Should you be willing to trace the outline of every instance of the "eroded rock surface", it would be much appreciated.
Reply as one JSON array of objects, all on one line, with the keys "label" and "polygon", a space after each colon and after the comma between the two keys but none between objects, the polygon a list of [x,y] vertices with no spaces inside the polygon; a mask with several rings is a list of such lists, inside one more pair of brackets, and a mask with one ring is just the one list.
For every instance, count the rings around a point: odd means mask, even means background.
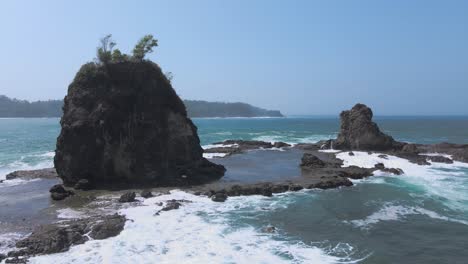
[{"label": "eroded rock surface", "polygon": [[54,161],[58,174],[67,186],[72,186],[82,179],[88,180],[93,187],[121,186],[126,187],[143,185],[162,186],[179,186],[204,183],[218,179],[223,176],[225,170],[223,166],[217,165],[203,158],[203,154],[196,127],[188,117],[184,104],[158,66],[150,61],[112,63],[104,67],[93,63],[84,64],[68,88],[68,93],[64,100],[63,115],[60,123],[62,128],[57,141],[57,147]]},{"label": "eroded rock surface", "polygon": [[403,146],[395,141],[392,137],[381,132],[376,123],[372,122],[373,113],[371,109],[363,104],[356,104],[351,110],[343,111],[340,115],[341,124],[340,128],[340,132],[337,138],[333,143],[333,147],[337,149],[363,150],[368,151],[370,150],[383,151],[400,148]]},{"label": "eroded rock surface", "polygon": [[67,251],[71,246],[75,245],[82,244],[90,239],[104,239],[118,235],[123,230],[126,220],[124,216],[117,215],[112,215],[89,218],[58,223],[41,226],[35,230],[30,236],[17,242],[16,246],[20,250],[7,253],[9,257],[29,257],[37,255],[57,253]]}]

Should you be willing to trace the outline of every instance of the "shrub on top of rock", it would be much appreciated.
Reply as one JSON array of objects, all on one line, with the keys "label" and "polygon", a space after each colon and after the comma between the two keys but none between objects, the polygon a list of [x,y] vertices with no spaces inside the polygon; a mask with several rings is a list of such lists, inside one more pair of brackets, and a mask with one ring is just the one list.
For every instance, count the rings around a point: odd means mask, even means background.
[{"label": "shrub on top of rock", "polygon": [[[58,174],[66,186],[72,186],[82,179],[86,179],[93,188],[110,187],[124,188],[142,186],[181,186],[204,183],[218,179],[224,175],[225,168],[209,161],[202,156],[203,152],[197,132],[197,128],[187,116],[186,108],[169,81],[157,64],[148,60],[139,61],[130,59],[119,62],[111,62],[105,65],[98,63],[88,63],[82,66],[68,89],[68,93],[64,100],[63,113],[61,121],[61,131],[58,138],[54,163]],[[144,41],[143,50],[145,54],[155,45],[152,37]],[[107,53],[112,45],[107,44]]]}]

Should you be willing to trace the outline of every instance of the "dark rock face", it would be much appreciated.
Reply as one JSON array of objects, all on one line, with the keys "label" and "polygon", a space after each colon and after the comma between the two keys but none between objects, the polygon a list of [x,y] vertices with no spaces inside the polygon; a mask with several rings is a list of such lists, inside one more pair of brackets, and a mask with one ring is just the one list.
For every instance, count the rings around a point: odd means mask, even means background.
[{"label": "dark rock face", "polygon": [[134,202],[136,197],[136,196],[135,192],[128,192],[122,195],[121,196],[118,201],[121,203],[125,203]]},{"label": "dark rock face", "polygon": [[356,104],[350,111],[344,111],[340,114],[341,124],[340,132],[337,138],[333,144],[333,148],[340,149],[366,150],[377,150],[381,151],[390,150],[401,147],[401,144],[396,142],[392,137],[382,133],[376,124],[372,120],[373,114],[370,108],[363,104]]},{"label": "dark rock face", "polygon": [[50,190],[49,191],[51,194],[51,198],[56,201],[63,200],[68,197],[74,194],[72,191],[68,190],[65,189],[62,184],[59,184],[52,186]]},{"label": "dark rock face", "polygon": [[126,220],[124,216],[118,215],[111,215],[109,216],[105,216],[85,219],[77,220],[42,226],[37,229],[27,238],[17,242],[16,247],[21,248],[19,251],[11,252],[7,255],[12,256],[30,256],[40,254],[49,254],[67,251],[71,246],[81,244],[89,240],[88,236],[94,239],[104,239],[118,235],[123,230]]},{"label": "dark rock face", "polygon": [[95,187],[115,187],[120,185],[124,187],[145,185],[164,186],[176,186],[203,183],[221,178],[225,171],[223,166],[214,164],[203,158],[196,127],[188,117],[184,105],[159,67],[151,62],[133,62],[111,63],[105,67],[91,63],[83,65],[68,89],[68,94],[65,98],[61,123],[62,130],[57,140],[56,154],[54,161],[58,174],[67,186],[72,186],[82,179],[86,179]]}]

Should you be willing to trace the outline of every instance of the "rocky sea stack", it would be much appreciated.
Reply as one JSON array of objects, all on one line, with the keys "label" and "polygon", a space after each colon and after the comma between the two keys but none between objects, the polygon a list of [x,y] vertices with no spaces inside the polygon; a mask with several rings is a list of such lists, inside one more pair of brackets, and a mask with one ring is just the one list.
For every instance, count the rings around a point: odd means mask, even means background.
[{"label": "rocky sea stack", "polygon": [[57,172],[67,186],[72,186],[82,179],[86,179],[92,187],[173,186],[199,184],[218,179],[224,175],[225,168],[209,161],[202,157],[203,152],[197,132],[197,128],[187,116],[185,106],[172,87],[170,82],[162,72],[158,65],[150,61],[126,61],[104,65],[90,63],[83,65],[70,85],[64,101],[63,116],[60,123],[62,129],[57,141],[56,153],[54,161]]},{"label": "rocky sea stack", "polygon": [[362,150],[371,151],[369,150],[382,151],[395,150],[402,147],[402,143],[396,142],[392,137],[381,132],[376,123],[372,122],[373,113],[370,108],[363,104],[357,104],[350,110],[341,112],[340,116],[341,122],[340,132],[337,138],[333,143],[333,147],[337,149],[348,150]]}]

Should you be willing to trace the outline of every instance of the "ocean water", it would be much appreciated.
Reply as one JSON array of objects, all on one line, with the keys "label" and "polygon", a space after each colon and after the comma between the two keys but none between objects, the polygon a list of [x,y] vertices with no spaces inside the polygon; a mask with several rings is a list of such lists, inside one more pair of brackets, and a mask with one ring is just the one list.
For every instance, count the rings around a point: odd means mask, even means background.
[{"label": "ocean water", "polygon": [[[92,241],[72,248],[69,252],[33,258],[31,263],[468,263],[468,164],[457,162],[451,165],[434,163],[427,166],[419,166],[392,156],[385,160],[374,154],[355,152],[355,157],[344,153],[337,154],[345,161],[345,166],[354,165],[369,167],[380,161],[388,167],[403,168],[405,175],[396,176],[379,173],[374,177],[355,181],[354,187],[329,190],[305,190],[300,192],[280,194],[270,198],[255,196],[230,198],[224,203],[213,203],[208,198],[195,196],[175,190],[170,194],[145,200],[144,206],[123,208],[120,212],[134,221],[128,222],[120,236],[101,241]],[[194,119],[203,146],[227,139],[250,139],[296,143],[317,141],[336,137],[339,127],[338,119],[326,117],[291,117],[287,118],[270,118]],[[14,170],[47,167],[52,165],[56,137],[59,132],[59,119],[0,119],[0,179],[7,173]],[[468,118],[456,117],[377,117],[376,121],[383,130],[399,140],[418,143],[435,143],[443,141],[468,144]],[[294,166],[280,164],[301,155],[284,152],[283,156],[271,156],[272,163],[249,169],[265,174],[294,173]],[[156,217],[152,215],[160,208],[156,203],[169,199],[185,199],[193,201],[177,210],[166,212]],[[0,254],[2,249],[1,242],[14,240],[17,233],[4,233],[0,238]],[[30,184],[19,181],[0,185],[0,196],[13,185]],[[226,176],[227,180],[246,177],[240,169]],[[83,212],[63,211],[63,217],[83,216]],[[267,226],[276,226],[277,232],[270,234],[262,231]],[[268,157],[274,152],[254,153],[250,157]],[[246,162],[239,156],[232,162]],[[0,198],[0,209],[5,205]]]}]

